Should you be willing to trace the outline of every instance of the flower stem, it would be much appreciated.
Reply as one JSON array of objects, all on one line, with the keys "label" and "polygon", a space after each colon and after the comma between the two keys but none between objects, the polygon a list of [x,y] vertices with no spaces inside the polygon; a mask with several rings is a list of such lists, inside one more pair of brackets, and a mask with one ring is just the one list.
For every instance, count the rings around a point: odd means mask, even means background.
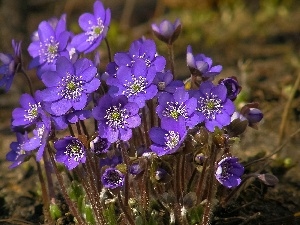
[{"label": "flower stem", "polygon": [[215,145],[216,144],[212,144],[210,153],[209,162],[209,167],[207,172],[206,181],[207,185],[205,189],[207,191],[206,198],[207,201],[205,205],[204,212],[202,216],[202,220],[201,225],[210,225],[211,223],[211,219],[213,208],[213,199],[216,193],[216,187],[217,189],[216,180],[214,177],[214,174],[215,170],[214,165],[215,163],[218,150]]},{"label": "flower stem", "polygon": [[60,187],[62,191],[62,193],[67,204],[68,205],[72,215],[74,216],[79,224],[86,225],[86,223],[85,221],[80,214],[78,210],[78,208],[70,198],[68,195],[67,190],[64,184],[63,178],[59,171],[55,162],[53,154],[49,151],[51,163],[52,163],[56,176]]},{"label": "flower stem", "polygon": [[22,67],[20,71],[25,77],[29,86],[31,96],[32,95],[33,96],[34,95],[33,88],[31,80],[27,74],[23,67]]},{"label": "flower stem", "polygon": [[50,214],[49,208],[50,206],[49,196],[48,195],[46,186],[45,181],[43,176],[41,167],[40,162],[36,161],[38,174],[39,179],[41,186],[42,193],[43,205],[43,211],[45,219],[44,220],[45,223],[51,223],[52,221]]},{"label": "flower stem", "polygon": [[176,80],[176,78],[174,68],[174,55],[173,44],[168,44],[168,58],[172,74],[173,74],[173,79]]},{"label": "flower stem", "polygon": [[71,125],[69,124],[68,123],[68,128],[71,136],[75,137],[75,134]]},{"label": "flower stem", "polygon": [[124,201],[125,206],[128,206],[129,192],[129,179],[128,181],[129,177],[128,175],[129,173],[129,158],[128,153],[126,147],[122,141],[121,152],[123,160],[123,162],[124,162],[126,166],[126,170],[124,186]]},{"label": "flower stem", "polygon": [[107,38],[104,38],[107,48],[108,52],[108,56],[109,62],[112,62],[111,49],[108,41]]},{"label": "flower stem", "polygon": [[198,184],[197,185],[196,189],[197,203],[198,204],[202,201],[203,197],[202,199],[203,194],[202,191],[205,185],[204,181],[206,172],[208,165],[208,159],[205,159],[201,173]]},{"label": "flower stem", "polygon": [[87,137],[88,139],[89,137],[88,131],[83,120],[80,120],[80,124],[82,128],[84,133]]},{"label": "flower stem", "polygon": [[126,205],[123,204],[122,198],[119,192],[118,197],[118,201],[120,205],[120,206],[124,213],[126,218],[130,225],[135,225],[134,219],[133,219],[127,209],[129,208],[124,206]]},{"label": "flower stem", "polygon": [[49,196],[51,201],[55,199],[55,193],[54,189],[53,180],[51,174],[51,161],[50,163],[49,159],[47,155],[47,152],[45,151],[43,155],[44,164],[46,176],[48,186]]}]

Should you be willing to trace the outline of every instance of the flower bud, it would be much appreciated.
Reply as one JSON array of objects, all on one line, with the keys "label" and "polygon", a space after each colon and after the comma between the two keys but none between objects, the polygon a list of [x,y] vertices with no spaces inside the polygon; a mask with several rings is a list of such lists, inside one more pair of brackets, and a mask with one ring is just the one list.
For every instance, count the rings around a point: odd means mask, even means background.
[{"label": "flower bud", "polygon": [[233,101],[235,100],[237,96],[240,92],[241,91],[241,87],[238,83],[237,79],[234,77],[229,77],[220,81],[219,83],[225,86],[227,90],[227,98],[228,98]]},{"label": "flower bud", "polygon": [[173,24],[169,21],[167,20],[163,20],[159,25],[153,24],[152,25],[152,29],[154,33],[155,36],[160,40],[168,44],[172,44],[178,37],[181,31],[181,23],[179,19],[177,19]]}]

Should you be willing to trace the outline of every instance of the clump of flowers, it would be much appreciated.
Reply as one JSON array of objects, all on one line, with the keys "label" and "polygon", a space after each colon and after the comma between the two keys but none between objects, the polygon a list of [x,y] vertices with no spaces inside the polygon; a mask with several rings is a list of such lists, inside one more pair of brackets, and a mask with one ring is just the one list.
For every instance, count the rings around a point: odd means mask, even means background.
[{"label": "clump of flowers", "polygon": [[[17,137],[17,141],[12,143],[6,158],[11,162],[11,169],[33,158],[37,161],[40,177],[44,175],[39,162],[52,165],[45,171],[48,187],[43,188],[44,207],[51,210],[56,198],[51,173],[55,173],[62,194],[69,207],[70,212],[79,224],[119,224],[121,220],[126,224],[192,224],[211,224],[215,202],[226,199],[222,193],[229,193],[232,197],[236,193],[245,176],[243,164],[231,152],[232,145],[248,126],[255,127],[264,118],[256,103],[247,104],[238,111],[234,102],[241,90],[237,77],[216,80],[222,69],[221,65],[214,65],[211,58],[202,54],[193,55],[191,46],[187,46],[187,74],[191,86],[177,79],[174,70],[173,44],[179,36],[182,24],[177,19],[174,24],[166,20],[158,25],[153,24],[152,28],[156,37],[167,45],[171,57],[166,58],[158,52],[154,40],[143,38],[133,41],[128,50],[123,50],[114,54],[113,61],[104,66],[105,71],[99,71],[99,52],[95,53],[96,60],[89,59],[85,54],[95,52],[103,40],[107,38],[111,18],[110,9],[105,9],[101,1],[94,2],[94,12],[81,14],[78,25],[83,29],[82,33],[73,35],[66,27],[66,14],[60,18],[41,22],[27,50],[33,59],[29,67],[36,68],[37,77],[44,83],[45,89],[34,91],[30,84],[30,93],[23,94],[20,98],[20,106],[12,111],[12,128]],[[2,76],[0,84],[8,90],[11,85],[12,79],[22,62],[20,55],[20,44],[13,42],[15,53],[11,55],[0,54],[0,58],[3,64],[0,68]],[[56,218],[44,218],[48,221]]]}]

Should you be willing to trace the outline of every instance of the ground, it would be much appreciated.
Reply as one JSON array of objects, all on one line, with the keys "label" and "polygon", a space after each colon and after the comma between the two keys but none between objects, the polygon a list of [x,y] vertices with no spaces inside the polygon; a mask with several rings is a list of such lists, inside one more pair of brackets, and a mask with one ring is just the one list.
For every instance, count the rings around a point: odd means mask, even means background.
[{"label": "ground", "polygon": [[[297,80],[300,75],[300,7],[298,0],[282,1],[241,1],[203,1],[207,3],[196,7],[185,5],[180,1],[165,1],[158,2],[163,5],[156,6],[154,1],[143,7],[146,1],[138,2],[126,25],[123,20],[122,27],[115,25],[122,17],[122,7],[116,3],[112,7],[114,22],[111,28],[115,33],[109,37],[114,50],[128,44],[128,39],[140,37],[144,32],[147,37],[151,37],[150,26],[145,22],[148,18],[156,22],[163,18],[172,19],[179,17],[183,24],[183,32],[175,46],[176,74],[183,79],[188,77],[188,70],[185,66],[185,57],[186,45],[191,44],[195,53],[202,52],[213,58],[215,63],[223,65],[222,77],[236,76],[243,88],[243,97],[239,99],[238,106],[246,102],[259,102],[260,108],[264,113],[264,118],[257,130],[248,128],[241,138],[241,142],[234,146],[234,152],[245,162],[250,162],[258,157],[267,156],[280,149],[277,153],[268,159],[268,165],[264,161],[247,168],[253,172],[260,169],[266,173],[271,173],[278,177],[279,183],[274,187],[267,187],[257,180],[242,188],[239,198],[231,202],[224,208],[217,206],[213,224],[300,224],[300,134],[296,132],[299,128],[300,110],[300,94]],[[18,103],[18,95],[27,90],[23,83],[23,77],[17,75],[14,85],[8,94],[1,93],[0,100],[0,224],[38,224],[42,219],[42,206],[40,193],[34,161],[13,170],[8,169],[9,164],[4,157],[9,150],[9,144],[16,139],[10,131],[10,120],[11,112]],[[10,52],[10,39],[15,36],[18,40],[23,39],[24,52],[30,42],[29,34],[34,31],[41,20],[47,19],[53,15],[59,16],[64,10],[74,18],[89,8],[92,1],[87,1],[86,5],[78,5],[79,1],[64,1],[57,3],[50,1],[25,1],[21,4],[11,0],[1,0],[0,5],[1,15],[0,19],[1,35],[0,52]],[[158,44],[159,51],[163,54],[167,51],[163,45]],[[27,64],[29,59],[25,52],[24,57]],[[35,86],[39,87],[39,81],[35,80]],[[130,30],[126,33],[121,29]],[[70,27],[75,24],[70,22]],[[15,16],[11,17],[12,12]]]}]

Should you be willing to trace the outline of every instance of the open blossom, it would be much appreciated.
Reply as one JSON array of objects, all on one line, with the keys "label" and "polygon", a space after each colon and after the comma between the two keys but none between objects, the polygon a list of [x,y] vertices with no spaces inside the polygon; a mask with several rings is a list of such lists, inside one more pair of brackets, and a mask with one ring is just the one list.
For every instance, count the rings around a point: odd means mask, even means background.
[{"label": "open blossom", "polygon": [[81,163],[85,163],[86,159],[86,149],[82,142],[77,139],[77,138],[69,136],[62,138],[57,141],[54,143],[54,147],[57,151],[55,157],[57,162],[59,162],[63,164],[70,170],[71,170],[76,167]]},{"label": "open blossom", "polygon": [[152,25],[152,29],[156,37],[160,40],[168,44],[172,44],[178,37],[181,31],[181,23],[179,19],[175,19],[177,20],[173,23],[167,20],[163,20],[159,25],[153,24]]},{"label": "open blossom", "polygon": [[38,31],[38,38],[29,45],[28,50],[29,54],[33,57],[33,59],[30,64],[30,68],[38,67],[37,73],[40,78],[44,71],[54,71],[56,67],[56,61],[60,55],[61,56],[69,57],[69,52],[66,48],[70,37],[70,33],[66,29],[66,15],[62,15],[60,19],[54,24],[48,21],[44,21],[39,24]]},{"label": "open blossom", "polygon": [[79,25],[84,32],[77,35],[72,38],[71,44],[77,51],[81,52],[88,53],[94,50],[99,46],[101,42],[105,37],[107,33],[111,18],[111,14],[110,9],[105,9],[101,1],[95,1],[93,6],[94,10],[94,14],[86,13],[82,14],[79,18]]},{"label": "open blossom", "polygon": [[167,93],[163,93],[159,96],[158,101],[158,105],[156,111],[159,117],[163,120],[166,118],[171,118],[177,121],[180,117],[184,118],[185,124],[190,128],[194,127],[198,122],[198,117],[194,113],[197,105],[197,101],[195,98],[191,98],[189,97],[189,93],[182,87],[183,88],[178,88],[174,93],[174,94]]},{"label": "open blossom", "polygon": [[106,93],[99,101],[97,106],[92,110],[92,114],[94,118],[98,121],[98,128],[99,136],[103,138],[107,138],[109,142],[113,143],[119,140],[123,140],[125,141],[129,140],[132,136],[132,128],[139,126],[141,122],[141,118],[138,114],[139,108],[137,104],[132,102],[128,102],[127,97],[120,95],[121,96],[112,97]]},{"label": "open blossom", "polygon": [[152,83],[153,79],[155,78],[156,72],[155,68],[153,67],[148,68],[145,62],[140,59],[138,59],[134,62],[132,67],[122,66],[117,70],[116,78],[110,76],[107,80],[107,84],[111,86],[109,91],[110,95],[114,96],[125,95],[128,99],[129,102],[133,102],[137,103],[140,108],[144,107],[146,100],[152,99],[156,94],[158,90],[156,85]]},{"label": "open blossom", "polygon": [[207,129],[212,132],[214,131],[215,127],[221,128],[231,123],[231,115],[235,112],[235,107],[232,101],[227,98],[227,90],[225,86],[220,84],[216,86],[212,83],[208,81],[201,83],[198,91],[190,91],[192,97],[197,98],[197,104],[196,113],[199,117],[197,123],[204,122]]},{"label": "open blossom", "polygon": [[10,88],[12,84],[14,76],[17,71],[17,69],[20,69],[22,61],[21,56],[21,42],[17,42],[14,40],[12,40],[12,45],[14,52],[15,53],[11,54],[0,53],[0,60],[2,65],[0,67],[0,87],[5,87],[5,91],[7,92]]},{"label": "open blossom", "polygon": [[138,39],[132,43],[128,52],[119,52],[115,54],[114,58],[115,62],[118,67],[123,66],[131,67],[135,64],[133,63],[137,60],[141,60],[144,61],[147,67],[154,67],[156,72],[160,72],[161,71],[165,68],[166,62],[165,58],[163,56],[159,56],[157,53],[156,49],[156,45],[154,41],[150,39]]},{"label": "open blossom", "polygon": [[184,119],[179,117],[178,121],[169,118],[162,121],[161,127],[154,127],[150,129],[149,134],[150,137],[153,143],[150,147],[151,150],[159,156],[163,156],[163,155],[175,153],[181,146],[186,136],[187,132]]},{"label": "open blossom", "polygon": [[238,162],[238,158],[234,157],[225,157],[218,162],[215,174],[216,179],[224,186],[228,188],[232,188],[238,186],[241,182],[241,178],[239,178],[243,175],[244,171],[244,167],[239,163]]},{"label": "open blossom", "polygon": [[120,187],[122,187],[124,183],[125,175],[120,172],[120,171],[115,168],[107,168],[102,175],[101,178],[102,183],[104,187],[110,189],[114,189]]},{"label": "open blossom", "polygon": [[41,104],[42,100],[37,93],[34,97],[30,95],[25,93],[20,97],[20,101],[21,107],[19,108],[14,109],[12,113],[12,126],[16,127],[19,126],[23,126],[25,127],[31,125],[36,122],[39,118],[40,119],[45,116],[43,109]]},{"label": "open blossom", "polygon": [[101,138],[100,136],[96,136],[93,140],[91,140],[89,144],[92,152],[97,155],[100,155],[108,152],[109,148],[111,144],[108,140],[107,138]]},{"label": "open blossom", "polygon": [[64,57],[60,57],[57,61],[56,66],[56,71],[49,71],[45,72],[42,76],[42,80],[47,88],[39,93],[44,102],[51,103],[50,110],[53,115],[60,116],[66,114],[70,109],[77,110],[81,110],[87,105],[88,99],[89,94],[97,90],[100,85],[100,80],[96,77],[97,71],[96,67],[94,67],[92,62],[86,58],[82,58],[78,60],[73,64],[68,58]]},{"label": "open blossom", "polygon": [[211,80],[222,71],[222,66],[220,65],[212,66],[213,61],[212,60],[212,59],[202,54],[193,55],[191,46],[188,46],[187,49],[187,64],[190,70],[192,75],[198,75],[202,77],[209,78]]}]

